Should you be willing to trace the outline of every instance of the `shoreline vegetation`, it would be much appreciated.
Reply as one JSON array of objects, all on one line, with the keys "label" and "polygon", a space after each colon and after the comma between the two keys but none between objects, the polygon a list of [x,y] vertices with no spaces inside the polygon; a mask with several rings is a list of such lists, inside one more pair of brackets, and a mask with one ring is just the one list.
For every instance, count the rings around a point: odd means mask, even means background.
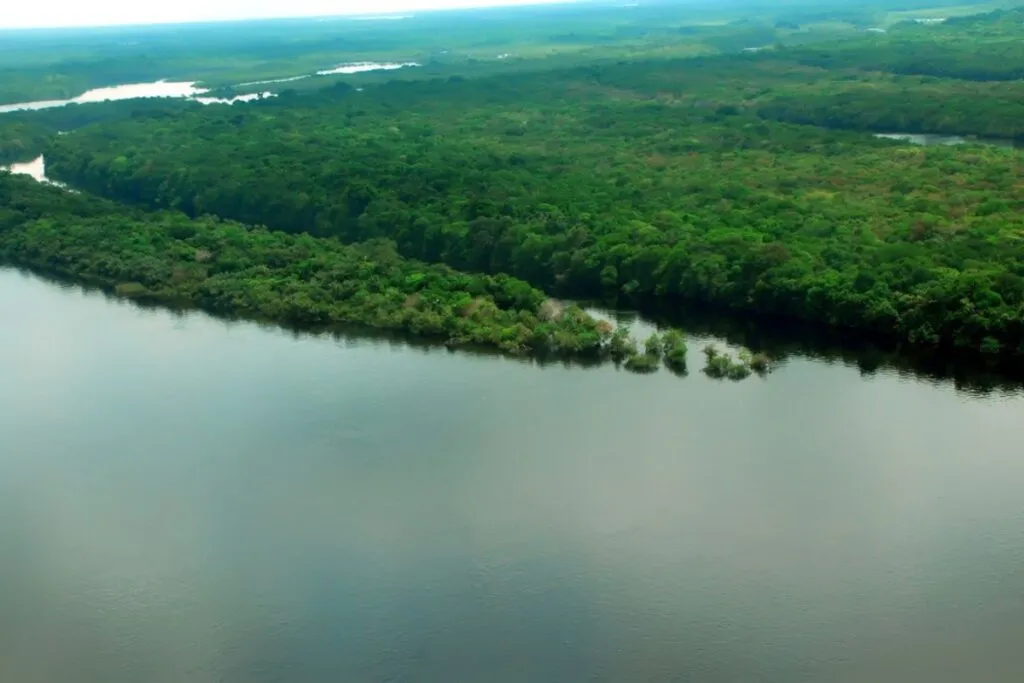
[{"label": "shoreline vegetation", "polygon": [[[980,145],[919,147],[874,137],[869,130],[912,131],[1021,138],[1021,81],[967,80],[944,55],[941,47],[957,43],[976,65],[1002,60],[1024,68],[1024,9],[923,26],[899,24],[886,34],[860,34],[828,50],[814,44],[710,57],[603,61],[472,78],[436,78],[429,69],[361,88],[345,83],[234,107],[149,111],[85,126],[46,142],[47,169],[55,179],[106,198],[156,210],[173,209],[199,220],[205,215],[353,244],[389,239],[402,257],[473,273],[515,278],[550,296],[645,310],[699,304],[726,311],[829,326],[944,351],[965,350],[1012,361],[1024,355],[1024,199],[1022,151]],[[643,357],[629,364],[642,371]]]},{"label": "shoreline vegetation", "polygon": [[641,354],[626,329],[593,318],[576,305],[565,305],[512,277],[462,274],[442,265],[430,265],[400,257],[386,239],[348,246],[333,240],[273,232],[211,217],[192,219],[178,212],[144,212],[81,193],[72,194],[27,178],[0,172],[0,262],[98,287],[119,297],[145,303],[198,309],[213,313],[309,327],[352,324],[407,333],[452,347],[481,347],[512,356],[547,355],[572,359],[615,362],[635,372],[651,372],[664,363],[677,374],[685,374],[686,344],[680,331],[652,335]]},{"label": "shoreline vegetation", "polygon": [[[184,303],[200,308],[310,326],[343,321],[402,331],[456,346],[480,345],[510,354],[548,354],[608,360],[640,374],[664,367],[686,374],[686,340],[674,331],[639,340],[554,298],[653,312],[704,307],[732,315],[813,326],[949,357],[962,350],[992,364],[1018,365],[1024,350],[1024,153],[983,143],[984,137],[1024,140],[1024,8],[922,23],[905,14],[891,22],[841,9],[662,31],[667,8],[637,10],[637,33],[601,39],[619,16],[566,10],[561,28],[576,26],[575,48],[554,59],[521,49],[533,20],[500,29],[503,40],[519,44],[485,59],[454,59],[455,46],[424,58],[422,69],[354,78],[318,89],[290,82],[273,99],[221,108],[176,102],[125,101],[0,116],[0,162],[45,152],[48,174],[84,193],[79,199],[32,199],[33,190],[3,182],[26,205],[3,238],[8,260],[95,281],[125,298]],[[705,349],[706,375],[727,380],[767,372],[772,362],[753,353]],[[967,136],[964,146],[920,147],[872,135],[880,131]],[[475,26],[468,17],[453,34],[402,24],[392,48],[414,35],[431,43]],[[826,27],[838,13],[845,28]]]},{"label": "shoreline vegetation", "polygon": [[[581,111],[565,110],[566,118],[606,117],[588,137],[561,137],[559,150],[543,145],[565,125],[556,112],[538,111],[513,131],[491,130],[507,103],[482,105],[478,115],[458,118],[450,110],[462,100],[473,103],[484,83],[457,84],[439,95],[408,84],[373,101],[335,92],[226,112],[186,112],[172,119],[140,118],[82,129],[53,142],[46,157],[51,176],[82,190],[155,209],[176,209],[198,218],[205,214],[354,244],[382,237],[393,241],[402,256],[463,271],[513,276],[554,297],[602,301],[642,309],[674,302],[695,302],[737,312],[793,319],[890,337],[911,344],[1019,357],[1024,351],[1024,253],[1020,151],[986,148],[914,147],[805,126],[763,121],[752,116],[691,113],[689,120],[665,105],[626,106],[614,117],[599,113],[608,105],[580,103]],[[676,135],[665,139],[659,120],[676,115]]]}]

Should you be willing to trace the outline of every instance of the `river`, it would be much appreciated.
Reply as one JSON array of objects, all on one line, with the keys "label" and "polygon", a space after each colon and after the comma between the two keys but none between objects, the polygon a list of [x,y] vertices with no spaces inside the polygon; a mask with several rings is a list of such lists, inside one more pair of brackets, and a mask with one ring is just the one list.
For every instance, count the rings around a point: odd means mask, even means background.
[{"label": "river", "polygon": [[198,87],[195,82],[176,82],[159,81],[151,83],[127,84],[101,88],[88,91],[77,97],[71,99],[28,102],[0,105],[0,114],[24,111],[35,111],[61,107],[72,104],[85,104],[134,99],[161,98],[180,98],[189,99],[205,105],[218,104],[230,105],[239,102],[246,102],[276,96],[270,92],[250,93],[228,98],[204,96],[210,90]]},{"label": "river", "polygon": [[[277,96],[272,92],[252,92],[227,98],[207,96],[209,89],[200,87],[197,82],[176,82],[161,80],[148,83],[124,84],[90,90],[72,99],[39,101],[5,104],[0,104],[0,114],[24,111],[31,111],[62,107],[71,104],[82,104],[133,99],[160,98],[180,98],[189,99],[205,105],[218,104],[230,105],[239,102],[246,102]],[[335,75],[349,75],[377,71],[389,71],[422,66],[416,62],[397,63],[357,62],[341,64],[328,70],[318,71],[312,74],[242,83],[235,87],[249,87],[258,85],[281,84],[317,77]]]},{"label": "river", "polygon": [[5,170],[16,175],[27,175],[39,182],[55,185],[66,188],[65,184],[49,179],[46,173],[46,168],[45,157],[41,155],[30,161],[21,163],[17,163],[4,167],[0,167],[0,170]]},{"label": "river", "polygon": [[717,383],[700,374],[696,339],[690,377],[520,362],[370,338],[298,335],[272,327],[148,309],[0,268],[0,680],[24,683],[220,683],[691,681],[703,683],[943,683],[1020,681],[1024,670],[1024,469],[1020,433],[1024,399],[1013,389],[976,394],[907,373],[792,356],[768,379]]}]

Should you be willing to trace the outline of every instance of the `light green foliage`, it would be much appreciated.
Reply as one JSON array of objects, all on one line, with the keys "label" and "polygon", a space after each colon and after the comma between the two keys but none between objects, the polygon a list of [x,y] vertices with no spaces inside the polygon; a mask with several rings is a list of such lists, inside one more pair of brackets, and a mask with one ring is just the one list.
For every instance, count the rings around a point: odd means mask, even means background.
[{"label": "light green foliage", "polygon": [[707,360],[704,370],[705,374],[714,379],[727,379],[738,381],[745,379],[752,374],[749,364],[744,360],[744,353],[740,353],[739,358],[734,358],[727,353],[723,353],[713,346],[708,346],[704,350]]},{"label": "light green foliage", "polygon": [[662,337],[665,365],[674,372],[681,373],[685,373],[687,366],[687,347],[683,333],[678,330],[672,329],[665,332]]},{"label": "light green foliage", "polygon": [[771,368],[770,359],[764,354],[754,354],[748,349],[740,349],[734,358],[730,353],[722,351],[713,345],[708,345],[703,350],[706,357],[706,364],[703,370],[705,374],[714,379],[726,379],[737,381],[745,379],[756,373],[761,376],[767,375]]},{"label": "light green foliage", "polygon": [[638,354],[630,355],[623,366],[628,370],[640,374],[652,373],[658,371],[660,364],[660,356],[648,353]]},{"label": "light green foliage", "polygon": [[655,332],[650,335],[644,344],[645,354],[651,356],[660,358],[663,352],[664,348],[661,336]]}]

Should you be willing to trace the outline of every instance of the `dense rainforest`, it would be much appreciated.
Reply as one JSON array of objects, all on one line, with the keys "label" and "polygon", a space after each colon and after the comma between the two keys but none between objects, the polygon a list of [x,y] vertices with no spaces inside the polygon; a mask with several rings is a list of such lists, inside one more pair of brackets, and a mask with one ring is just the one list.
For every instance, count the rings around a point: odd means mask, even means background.
[{"label": "dense rainforest", "polygon": [[145,212],[0,172],[0,263],[18,265],[98,285],[125,297],[316,328],[343,323],[403,331],[460,346],[480,346],[518,355],[527,353],[598,359],[612,355],[627,361],[639,355],[626,337],[574,307],[562,308],[522,281],[508,276],[472,275],[401,258],[387,239],[354,245],[269,231],[211,217],[191,219],[178,212]]},{"label": "dense rainforest", "polygon": [[[215,89],[260,81],[298,78],[348,62],[375,61],[418,61],[432,77],[557,68],[578,64],[656,56],[665,57],[724,54],[765,45],[796,46],[861,36],[867,27],[895,27],[923,11],[963,12],[962,0],[861,0],[854,6],[842,0],[788,0],[784,4],[757,0],[670,0],[658,2],[611,4],[589,2],[476,10],[408,13],[395,20],[374,20],[370,17],[337,17],[332,20],[288,19],[80,29],[72,28],[18,31],[0,30],[0,104],[41,100],[68,99],[94,88],[161,79],[199,81]],[[969,51],[959,55],[967,62],[991,66],[990,61]],[[358,79],[376,82],[393,75],[366,73]],[[295,87],[319,87],[318,79],[296,82]],[[990,0],[978,8],[1003,6],[1009,0]],[[857,60],[856,53],[835,59]]]},{"label": "dense rainforest", "polygon": [[761,61],[751,61],[748,89],[729,88],[730,96],[705,85],[720,65],[676,70],[669,90],[662,63],[647,64],[652,77],[628,79],[643,68],[634,64],[492,79],[398,82],[361,92],[345,87],[230,109],[195,111],[171,118],[136,118],[107,127],[89,127],[55,141],[49,153],[50,170],[59,179],[113,198],[200,215],[211,213],[288,232],[337,237],[348,243],[383,237],[394,240],[403,255],[474,272],[510,273],[554,295],[603,299],[640,306],[690,301],[883,333],[917,343],[1012,352],[1024,352],[1024,259],[1020,152],[988,146],[917,148],[875,139],[868,135],[772,121],[743,99],[763,81]]},{"label": "dense rainforest", "polygon": [[152,99],[80,104],[56,108],[33,111],[20,111],[0,114],[0,164],[8,164],[31,159],[41,154],[51,139],[70,131],[92,123],[102,122],[113,123],[127,119],[143,117],[151,118],[169,117],[187,109],[200,109],[203,105],[191,101],[168,99]]},{"label": "dense rainforest", "polygon": [[1024,44],[1021,40],[1021,9],[1011,9],[980,15],[946,18],[936,24],[914,22],[904,23],[887,32],[873,34],[860,40],[842,41],[826,45],[817,44],[788,50],[786,57],[810,65],[827,68],[854,67],[868,71],[881,71],[899,74],[914,74],[982,81],[1010,81],[1024,78]]},{"label": "dense rainforest", "polygon": [[[869,332],[926,346],[1024,354],[1024,157],[1009,142],[1024,135],[1024,82],[975,79],[897,65],[899,54],[917,54],[938,65],[946,54],[936,48],[955,40],[980,63],[1013,62],[1007,36],[1024,38],[1024,12],[1015,9],[934,24],[905,22],[822,47],[805,41],[739,53],[679,58],[673,52],[552,67],[545,59],[515,70],[443,76],[424,68],[374,82],[355,80],[320,89],[283,87],[275,99],[227,106],[109,104],[0,118],[0,132],[17,130],[22,144],[9,146],[11,157],[45,149],[50,175],[84,191],[134,205],[155,240],[161,215],[238,236],[246,273],[266,258],[265,239],[324,250],[347,264],[357,259],[341,245],[391,245],[388,260],[404,278],[414,269],[453,267],[440,278],[458,282],[445,293],[440,331],[461,340],[468,282],[491,282],[533,293],[511,306],[527,318],[517,334],[487,330],[467,339],[508,349],[609,349],[613,344],[578,317],[565,337],[586,342],[555,342],[537,308],[545,295],[664,310],[695,304]],[[368,289],[387,310],[384,322],[346,299],[331,313],[331,282],[316,278],[311,321],[348,320],[412,329],[416,311],[399,306],[417,292],[395,285],[392,294]],[[917,147],[873,136],[882,133],[952,133],[979,139],[962,146]],[[226,308],[267,316],[273,290],[259,286],[261,304],[234,303]],[[139,292],[168,296],[177,288],[125,274]],[[212,299],[187,287],[185,300],[216,310]],[[96,223],[82,242],[106,250]],[[805,29],[795,19],[776,29],[796,36]],[[499,311],[510,298],[485,286]],[[732,24],[720,37],[756,28]],[[55,232],[46,255],[61,254]],[[359,274],[342,273],[353,288]],[[249,231],[234,222],[270,228]],[[861,59],[871,45],[875,61]]]}]

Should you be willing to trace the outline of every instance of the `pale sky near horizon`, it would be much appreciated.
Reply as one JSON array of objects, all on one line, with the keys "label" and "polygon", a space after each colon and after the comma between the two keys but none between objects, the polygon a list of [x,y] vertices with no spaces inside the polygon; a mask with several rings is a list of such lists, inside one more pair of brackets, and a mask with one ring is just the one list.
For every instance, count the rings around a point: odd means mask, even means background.
[{"label": "pale sky near horizon", "polygon": [[431,9],[444,9],[570,2],[574,0],[94,0],[87,2],[80,0],[0,0],[0,28],[25,28],[167,23],[234,19],[348,15],[367,15],[424,11]]}]

